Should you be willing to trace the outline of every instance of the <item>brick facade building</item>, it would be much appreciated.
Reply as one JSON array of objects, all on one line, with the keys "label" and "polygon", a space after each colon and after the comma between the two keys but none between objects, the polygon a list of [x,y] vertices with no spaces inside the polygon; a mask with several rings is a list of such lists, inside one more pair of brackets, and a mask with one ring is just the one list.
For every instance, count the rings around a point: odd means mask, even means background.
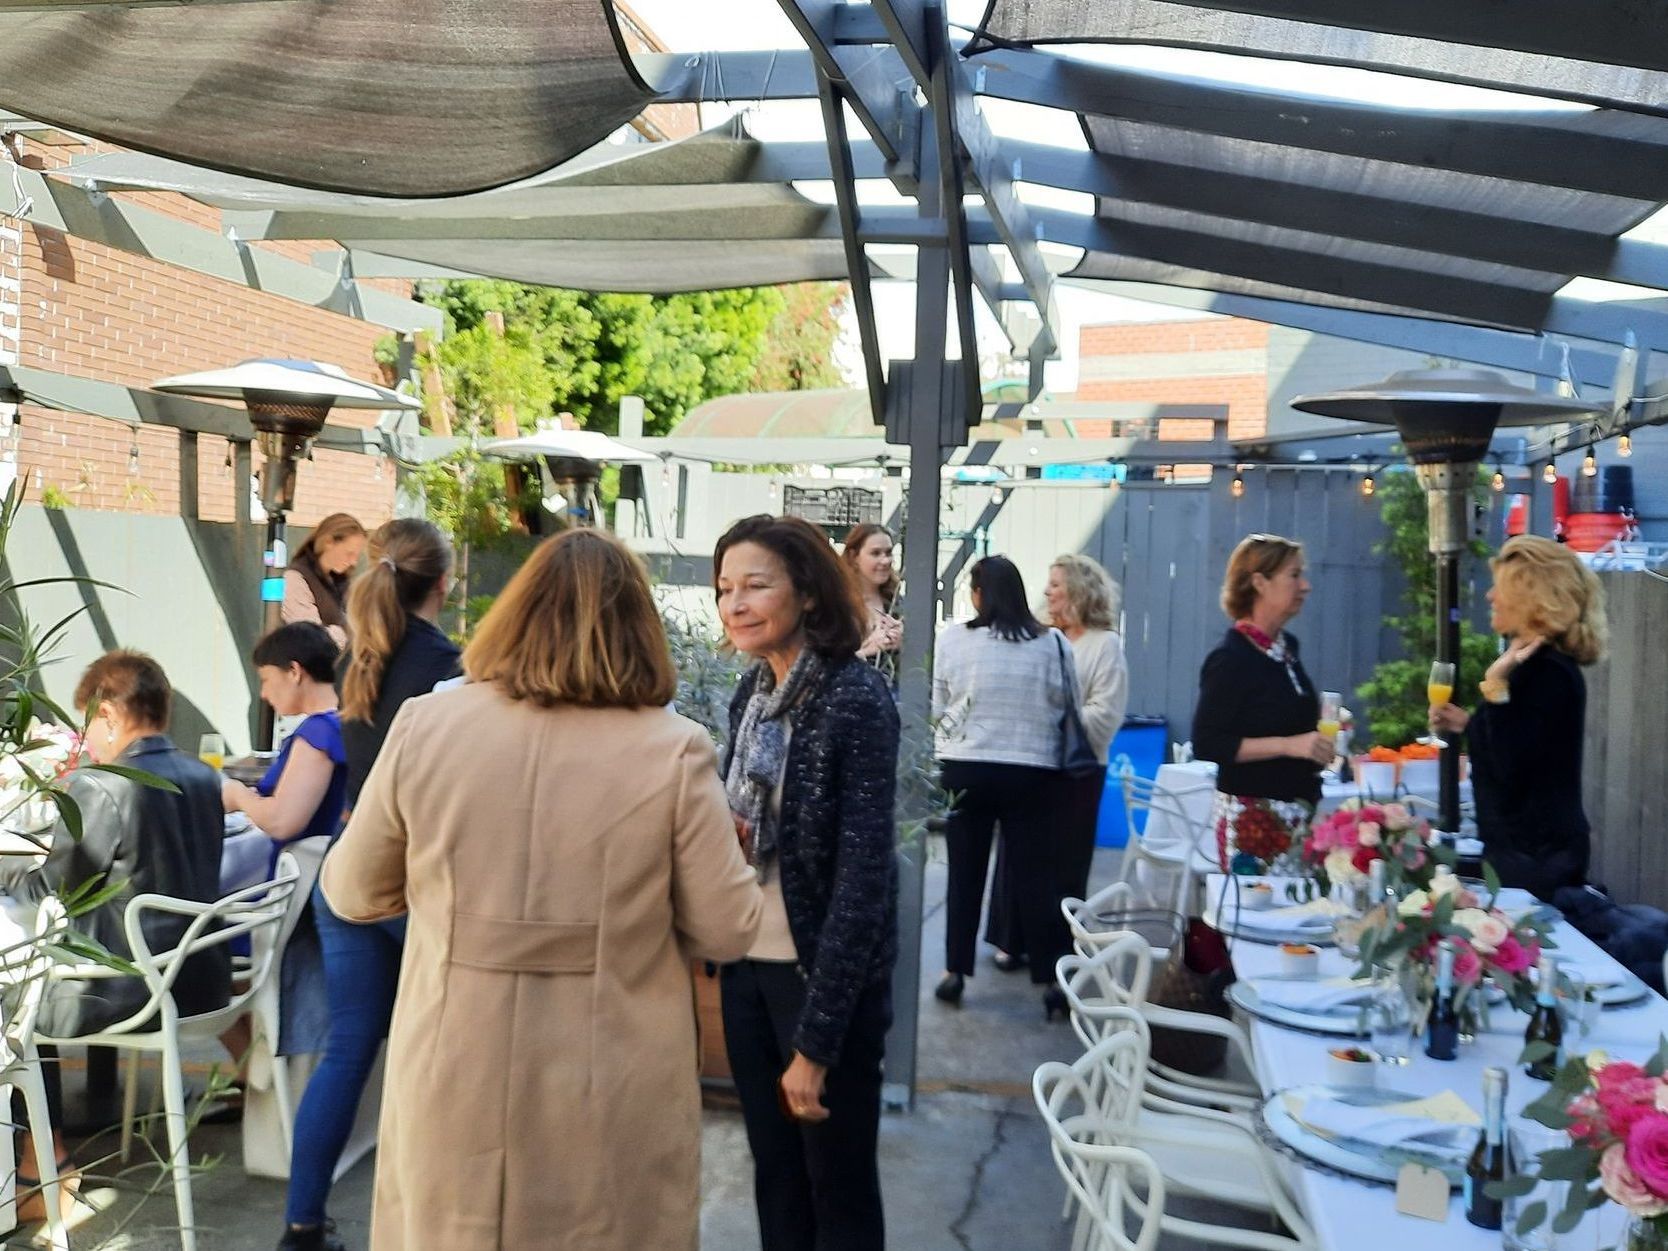
[{"label": "brick facade building", "polygon": [[[1262,323],[1232,318],[1213,318],[1205,320],[1087,325],[1080,330],[1077,400],[1227,405],[1229,438],[1239,439],[1263,434],[1268,428],[1270,327]],[[1210,438],[1209,423],[1167,419],[1160,423],[1160,438]],[[1082,437],[1105,437],[1113,434],[1110,421],[1098,430],[1095,422],[1079,421],[1076,428]]]},{"label": "brick facade building", "polygon": [[[383,380],[373,354],[378,341],[393,333],[385,327],[26,221],[0,217],[0,362],[143,389],[164,376],[221,367],[256,357],[309,359],[340,366],[356,378]],[[131,429],[122,421],[24,404],[16,413],[22,427],[15,460],[33,499],[67,500],[69,507],[177,515],[181,507],[179,434],[166,426]],[[321,449],[300,469],[293,523],[307,527],[329,512],[347,510],[372,526],[392,515],[394,470],[371,456]],[[199,437],[198,510],[203,520],[231,521],[238,489],[224,439]],[[39,170],[63,167],[74,158],[114,149],[53,132],[48,143],[26,134],[9,136],[8,147],[23,166]],[[168,192],[112,192],[112,199],[148,208],[217,237],[221,228],[219,210]],[[637,138],[648,141],[688,136],[699,128],[694,105],[653,106],[631,124]],[[335,245],[328,242],[258,241],[249,244],[306,265]],[[636,51],[664,51],[651,32],[622,5],[622,37]],[[377,413],[342,409],[332,414],[333,424],[371,426]],[[361,279],[361,285],[409,298],[410,283]]]}]

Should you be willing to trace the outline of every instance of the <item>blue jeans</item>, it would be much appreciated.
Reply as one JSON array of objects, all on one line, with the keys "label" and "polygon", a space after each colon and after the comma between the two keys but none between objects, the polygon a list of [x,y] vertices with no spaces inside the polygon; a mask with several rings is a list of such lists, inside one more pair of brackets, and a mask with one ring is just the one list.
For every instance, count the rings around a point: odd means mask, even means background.
[{"label": "blue jeans", "polygon": [[335,1168],[350,1134],[364,1087],[382,1041],[387,1036],[395,999],[405,931],[405,917],[371,925],[351,924],[336,917],[316,887],[311,908],[322,949],[329,1009],[329,1034],[323,1057],[311,1077],[296,1116],[286,1212],[287,1224],[308,1226],[322,1223]]}]

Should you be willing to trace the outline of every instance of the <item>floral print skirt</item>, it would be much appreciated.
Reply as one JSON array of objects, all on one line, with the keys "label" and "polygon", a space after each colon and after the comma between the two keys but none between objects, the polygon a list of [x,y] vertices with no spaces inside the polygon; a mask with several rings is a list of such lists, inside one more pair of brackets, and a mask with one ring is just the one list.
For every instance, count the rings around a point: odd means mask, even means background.
[{"label": "floral print skirt", "polygon": [[1222,871],[1243,874],[1298,872],[1301,840],[1313,816],[1313,807],[1305,801],[1286,801],[1217,792],[1212,816],[1218,859]]}]

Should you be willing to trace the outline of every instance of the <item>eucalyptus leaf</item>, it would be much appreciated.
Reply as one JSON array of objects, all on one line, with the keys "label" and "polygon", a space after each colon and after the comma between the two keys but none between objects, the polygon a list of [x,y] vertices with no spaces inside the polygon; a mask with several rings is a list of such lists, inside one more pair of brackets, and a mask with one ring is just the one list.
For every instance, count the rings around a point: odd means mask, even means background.
[{"label": "eucalyptus leaf", "polygon": [[1532,1175],[1515,1174],[1505,1178],[1487,1183],[1484,1188],[1485,1195],[1492,1198],[1501,1199],[1521,1197],[1531,1192],[1538,1183],[1538,1179]]},{"label": "eucalyptus leaf", "polygon": [[1589,1148],[1572,1146],[1545,1151],[1538,1156],[1539,1175],[1543,1180],[1580,1182],[1592,1175],[1596,1168],[1596,1155]]},{"label": "eucalyptus leaf", "polygon": [[1524,1208],[1519,1215],[1516,1227],[1516,1233],[1520,1235],[1526,1235],[1544,1222],[1547,1215],[1547,1204],[1543,1201],[1535,1201]]}]

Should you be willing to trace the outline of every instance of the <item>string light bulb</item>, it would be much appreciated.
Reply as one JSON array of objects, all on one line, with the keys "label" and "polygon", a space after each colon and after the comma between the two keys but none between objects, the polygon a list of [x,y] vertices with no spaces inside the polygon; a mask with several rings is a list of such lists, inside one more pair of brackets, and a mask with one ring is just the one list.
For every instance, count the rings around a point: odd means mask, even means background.
[{"label": "string light bulb", "polygon": [[130,447],[130,452],[127,465],[127,473],[129,477],[137,476],[140,471],[140,452],[136,437]]},{"label": "string light bulb", "polygon": [[1236,499],[1243,497],[1245,490],[1245,483],[1243,477],[1240,473],[1236,472],[1231,484],[1231,496]]},{"label": "string light bulb", "polygon": [[1003,488],[998,485],[991,488],[990,502],[992,506],[1000,508],[1004,503],[1005,498]]},{"label": "string light bulb", "polygon": [[1491,480],[1491,486],[1492,490],[1498,493],[1504,491],[1506,486],[1506,479],[1502,470],[1497,466]]},{"label": "string light bulb", "polygon": [[1623,458],[1630,458],[1633,452],[1630,435],[1622,434],[1619,439],[1616,450],[1617,456]]},{"label": "string light bulb", "polygon": [[1551,485],[1556,483],[1558,479],[1556,468],[1554,462],[1548,461],[1542,471],[1542,480],[1547,484]]},{"label": "string light bulb", "polygon": [[1593,477],[1597,476],[1598,468],[1596,457],[1590,450],[1584,458],[1582,463],[1581,472],[1584,477]]},{"label": "string light bulb", "polygon": [[233,448],[232,443],[228,440],[223,463],[223,476],[230,477],[233,466]]},{"label": "string light bulb", "polygon": [[1376,491],[1376,484],[1373,476],[1370,472],[1362,478],[1360,487],[1361,493],[1364,498],[1369,498],[1373,497]]}]

